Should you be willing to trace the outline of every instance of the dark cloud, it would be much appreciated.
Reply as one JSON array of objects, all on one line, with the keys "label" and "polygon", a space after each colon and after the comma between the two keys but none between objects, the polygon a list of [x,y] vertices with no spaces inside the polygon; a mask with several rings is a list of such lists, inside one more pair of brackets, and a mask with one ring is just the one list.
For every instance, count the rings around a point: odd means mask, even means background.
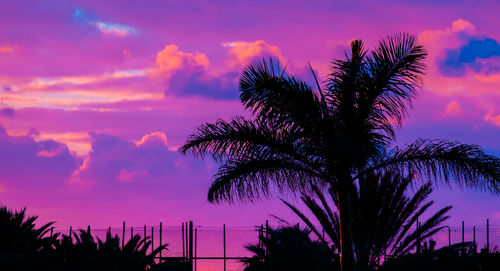
[{"label": "dark cloud", "polygon": [[0,158],[0,184],[8,189],[27,186],[38,188],[49,188],[64,185],[64,181],[70,177],[72,172],[80,166],[81,160],[72,153],[65,144],[52,140],[48,140],[36,141],[31,135],[17,136],[10,136],[3,127],[0,127]]},{"label": "dark cloud", "polygon": [[5,107],[0,109],[0,115],[3,116],[10,118],[13,118],[15,114],[15,110],[12,108],[8,107]]},{"label": "dark cloud", "polygon": [[485,63],[480,60],[485,60],[500,56],[500,45],[497,40],[490,38],[486,38],[482,39],[478,38],[470,38],[467,44],[457,49],[451,50],[447,50],[445,53],[445,58],[438,63],[438,66],[443,75],[455,77],[456,76],[462,76],[466,71],[467,66],[476,72],[488,73],[498,71],[500,70],[500,61],[496,62],[496,64],[492,63]]},{"label": "dark cloud", "polygon": [[225,73],[216,77],[208,76],[204,70],[192,71],[184,71],[175,72],[169,80],[169,87],[166,93],[173,94],[177,96],[200,96],[224,100],[233,100],[238,99],[239,95],[237,81],[239,74],[234,72]]}]

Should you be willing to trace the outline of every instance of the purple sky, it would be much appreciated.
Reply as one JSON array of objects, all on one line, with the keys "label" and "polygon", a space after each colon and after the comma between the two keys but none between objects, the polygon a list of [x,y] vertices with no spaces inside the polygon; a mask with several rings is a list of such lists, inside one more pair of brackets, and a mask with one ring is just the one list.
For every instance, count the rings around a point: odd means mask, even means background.
[{"label": "purple sky", "polygon": [[[206,195],[216,164],[181,155],[176,150],[200,123],[242,114],[242,108],[238,100],[237,81],[243,66],[256,56],[272,55],[289,64],[289,72],[308,78],[307,61],[325,78],[330,61],[336,57],[342,57],[351,39],[361,38],[371,46],[384,36],[403,31],[416,35],[429,52],[428,70],[419,99],[399,135],[399,143],[405,143],[420,137],[441,138],[482,145],[487,153],[500,156],[500,25],[498,1],[398,1],[394,0],[308,1],[142,1],[71,1],[63,0],[29,1],[6,0],[0,2],[0,196],[0,203],[13,208],[27,206],[30,213],[40,215],[42,221],[57,221],[59,227],[93,225],[97,226],[120,225],[122,221],[138,225],[159,223],[176,224],[189,219],[203,225],[259,225],[271,213],[289,218],[293,216],[276,200],[267,200],[253,204],[248,203],[211,205],[206,202]],[[500,224],[500,197],[440,186],[434,197],[438,207],[453,205],[451,224],[457,225],[464,218],[468,224],[483,224],[486,217]]]}]

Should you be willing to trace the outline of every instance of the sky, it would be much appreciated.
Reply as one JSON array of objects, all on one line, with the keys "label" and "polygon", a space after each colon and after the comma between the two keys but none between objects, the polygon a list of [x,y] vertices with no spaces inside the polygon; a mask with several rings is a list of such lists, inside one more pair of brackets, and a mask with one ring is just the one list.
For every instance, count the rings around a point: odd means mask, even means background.
[{"label": "sky", "polygon": [[[323,80],[327,77],[331,60],[343,57],[352,39],[363,39],[371,49],[379,40],[395,33],[406,32],[415,35],[429,52],[424,85],[404,126],[398,133],[398,144],[404,144],[419,138],[439,138],[481,145],[488,154],[500,156],[500,36],[499,1],[476,0],[430,1],[362,0],[340,1],[248,1],[132,0],[110,1],[88,0],[77,1],[59,0],[33,1],[3,0],[0,6],[0,203],[18,209],[26,206],[29,214],[40,215],[40,222],[57,221],[57,227],[93,225],[97,227],[120,226],[123,220],[132,225],[165,223],[175,226],[188,219],[202,225],[253,225],[262,223],[273,214],[294,220],[292,214],[275,198],[253,203],[211,204],[206,201],[207,191],[218,164],[183,155],[177,151],[199,124],[246,114],[238,99],[238,78],[243,68],[253,59],[264,56],[273,56],[289,64],[289,72],[306,79],[311,77],[307,64],[308,60]],[[486,217],[500,225],[500,197],[491,194],[438,185],[433,197],[437,207],[454,206],[449,223],[458,226],[462,219],[469,225],[485,224]]]}]

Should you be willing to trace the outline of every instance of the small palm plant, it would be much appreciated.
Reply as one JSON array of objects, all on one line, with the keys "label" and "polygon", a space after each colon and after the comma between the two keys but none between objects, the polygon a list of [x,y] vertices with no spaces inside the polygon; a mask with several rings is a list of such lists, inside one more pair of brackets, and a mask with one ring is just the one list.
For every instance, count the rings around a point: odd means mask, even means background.
[{"label": "small palm plant", "polygon": [[246,246],[247,250],[253,253],[253,258],[241,260],[245,265],[244,271],[269,271],[273,270],[288,271],[302,270],[317,271],[326,271],[339,270],[338,255],[334,254],[324,243],[310,239],[310,230],[306,229],[300,229],[298,225],[291,227],[283,227],[275,229],[268,228],[265,233],[259,236],[259,242],[263,245],[252,245]]},{"label": "small palm plant", "polygon": [[[421,216],[433,205],[433,201],[426,201],[432,190],[431,183],[427,183],[417,188],[414,194],[409,195],[409,189],[414,177],[411,175],[406,177],[393,173],[387,172],[383,174],[370,173],[363,177],[358,186],[353,185],[351,194],[353,239],[356,264],[359,269],[376,267],[388,255],[395,257],[408,254],[419,246],[423,240],[429,238],[444,227],[439,225],[447,219],[446,213],[450,210],[451,206],[440,209],[425,220],[420,222]],[[333,206],[337,206],[338,199],[334,192],[324,193],[316,189],[317,200],[308,195],[301,196],[302,200],[322,227],[318,228],[303,212],[289,202],[283,201],[295,213],[300,217],[318,238],[340,252],[340,225],[338,211]],[[326,233],[326,238],[321,229]]]},{"label": "small palm plant", "polygon": [[71,236],[63,236],[56,248],[61,270],[107,270],[133,271],[146,270],[154,264],[154,259],[159,252],[165,249],[167,245],[161,246],[153,250],[148,255],[148,250],[151,244],[147,239],[143,239],[138,235],[133,236],[122,248],[120,245],[120,240],[118,236],[113,236],[108,232],[104,241],[99,239],[95,240],[91,233],[83,230],[78,233],[80,234],[75,233]]},{"label": "small palm plant", "polygon": [[36,216],[28,216],[25,208],[20,211],[13,211],[4,206],[0,209],[0,262],[2,267],[8,269],[14,265],[19,269],[39,261],[44,256],[51,252],[58,236],[58,233],[51,236],[48,234],[53,224],[53,222],[37,227],[35,223],[38,217]]}]

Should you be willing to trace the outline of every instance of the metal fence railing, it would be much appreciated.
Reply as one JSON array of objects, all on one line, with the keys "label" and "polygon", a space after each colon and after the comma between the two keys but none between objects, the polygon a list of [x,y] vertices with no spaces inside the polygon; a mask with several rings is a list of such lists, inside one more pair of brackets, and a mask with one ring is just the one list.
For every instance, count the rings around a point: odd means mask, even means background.
[{"label": "metal fence railing", "polygon": [[[142,226],[130,226],[125,224],[120,228],[82,228],[60,229],[54,228],[52,232],[60,232],[66,235],[81,230],[90,230],[93,236],[103,240],[109,231],[113,236],[118,235],[125,244],[132,236],[137,235],[150,239],[153,243],[152,249],[167,244],[167,250],[162,252],[160,259],[177,258],[191,259],[195,271],[221,270],[228,271],[241,271],[244,267],[240,260],[254,256],[244,247],[250,244],[258,244],[258,238],[263,228],[262,226],[246,227],[227,227],[223,224],[219,227],[208,227],[191,223],[184,223],[180,226],[166,226],[162,224]],[[436,248],[464,242],[476,241],[478,250],[488,247],[490,251],[499,250],[500,242],[500,224],[491,224],[486,219],[485,224],[477,225],[469,225],[465,222],[461,225],[449,225],[439,231],[430,238],[436,241]]]}]

